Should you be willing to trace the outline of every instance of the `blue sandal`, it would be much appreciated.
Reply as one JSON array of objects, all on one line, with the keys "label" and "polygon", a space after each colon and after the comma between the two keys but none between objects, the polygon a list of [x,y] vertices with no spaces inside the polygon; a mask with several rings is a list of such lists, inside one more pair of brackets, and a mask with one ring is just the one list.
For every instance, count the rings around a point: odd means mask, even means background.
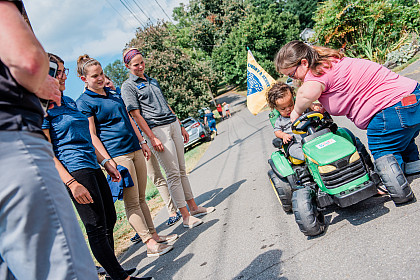
[{"label": "blue sandal", "polygon": [[167,224],[168,226],[172,226],[173,225],[178,221],[180,220],[181,216],[182,215],[178,212],[177,211],[176,216],[170,217],[169,218]]}]

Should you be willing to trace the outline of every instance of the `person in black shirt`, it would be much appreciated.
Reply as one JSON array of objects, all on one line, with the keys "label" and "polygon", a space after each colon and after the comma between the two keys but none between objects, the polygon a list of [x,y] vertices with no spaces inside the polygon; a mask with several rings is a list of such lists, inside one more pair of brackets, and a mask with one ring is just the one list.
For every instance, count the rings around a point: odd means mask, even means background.
[{"label": "person in black shirt", "polygon": [[58,81],[47,75],[49,66],[47,55],[21,15],[24,10],[22,1],[0,1],[0,151],[0,279],[97,279],[96,270],[78,223],[68,194],[54,166],[52,149],[41,130],[43,112],[38,98],[53,100],[59,107],[61,94],[58,88]]}]

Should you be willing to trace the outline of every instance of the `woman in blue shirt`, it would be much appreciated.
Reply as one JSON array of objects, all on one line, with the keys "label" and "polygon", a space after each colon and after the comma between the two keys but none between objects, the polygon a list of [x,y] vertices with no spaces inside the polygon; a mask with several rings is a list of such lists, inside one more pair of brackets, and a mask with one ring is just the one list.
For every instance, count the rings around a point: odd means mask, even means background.
[{"label": "woman in blue shirt", "polygon": [[[130,279],[129,273],[134,271],[125,271],[117,261],[114,252],[113,230],[116,220],[116,214],[110,189],[103,173],[97,162],[105,159],[93,147],[89,131],[89,121],[77,108],[76,103],[70,98],[62,95],[61,106],[55,106],[48,110],[42,126],[44,133],[52,144],[55,155],[54,160],[57,169],[62,180],[65,184],[82,221],[85,226],[92,252],[97,260],[104,268],[112,279]],[[57,56],[50,54],[50,60],[58,63],[57,77],[61,92],[65,91],[65,83],[68,69],[64,68],[64,61]],[[104,167],[115,182],[120,180],[120,174],[110,162],[105,162]]]},{"label": "woman in blue shirt", "polygon": [[77,103],[79,110],[88,117],[91,136],[93,144],[100,154],[108,160],[116,167],[117,164],[123,166],[128,169],[134,183],[133,187],[125,188],[123,192],[123,198],[125,205],[127,219],[131,225],[140,236],[142,240],[147,246],[147,256],[151,257],[163,255],[172,249],[172,245],[163,244],[163,242],[170,242],[178,238],[176,234],[165,236],[157,234],[146,200],[145,194],[147,181],[146,165],[145,158],[150,158],[150,150],[134,122],[128,115],[120,95],[105,86],[105,76],[99,62],[86,55],[78,57],[77,68],[78,75],[86,85],[84,93],[78,98]]}]

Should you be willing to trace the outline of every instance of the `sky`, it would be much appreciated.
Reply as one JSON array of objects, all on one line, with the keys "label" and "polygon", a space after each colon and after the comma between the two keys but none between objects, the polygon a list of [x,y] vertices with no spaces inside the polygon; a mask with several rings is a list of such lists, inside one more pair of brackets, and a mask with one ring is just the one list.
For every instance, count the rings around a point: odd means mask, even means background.
[{"label": "sky", "polygon": [[[76,60],[80,55],[87,54],[100,62],[103,68],[110,63],[122,58],[122,51],[125,46],[135,35],[135,30],[148,22],[155,23],[159,18],[169,22],[168,15],[172,19],[172,10],[182,3],[187,4],[189,0],[65,0],[29,0],[24,2],[34,32],[46,51],[60,56],[65,62],[65,67],[70,69],[64,94],[77,100],[83,90],[83,82],[76,76]],[[127,10],[122,3],[126,4],[132,13]]]}]

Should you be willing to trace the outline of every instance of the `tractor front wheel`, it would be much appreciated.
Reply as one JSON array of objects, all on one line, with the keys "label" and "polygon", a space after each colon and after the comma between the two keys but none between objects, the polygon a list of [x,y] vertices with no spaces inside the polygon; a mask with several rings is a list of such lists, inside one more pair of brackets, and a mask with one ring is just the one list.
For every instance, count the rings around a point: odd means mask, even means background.
[{"label": "tractor front wheel", "polygon": [[321,234],[325,229],[325,222],[323,213],[318,212],[315,200],[315,193],[312,189],[308,188],[301,188],[293,192],[292,201],[292,207],[295,218],[295,220],[298,225],[300,230],[304,235],[309,236],[315,236]]}]

